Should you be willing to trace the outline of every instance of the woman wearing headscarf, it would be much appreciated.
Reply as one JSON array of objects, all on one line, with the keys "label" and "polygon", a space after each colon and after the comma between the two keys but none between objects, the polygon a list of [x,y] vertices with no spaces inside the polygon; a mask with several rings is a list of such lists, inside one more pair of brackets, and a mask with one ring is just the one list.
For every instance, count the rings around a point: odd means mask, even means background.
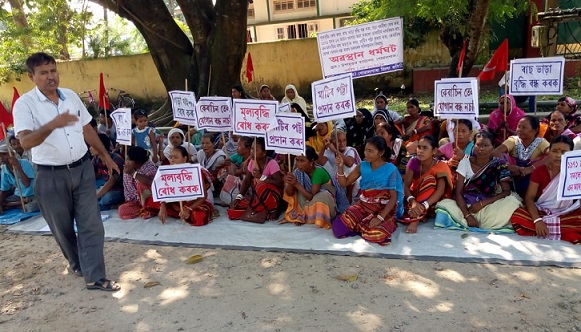
[{"label": "woman wearing headscarf", "polygon": [[281,103],[287,103],[291,104],[295,103],[299,105],[303,111],[307,109],[307,105],[306,102],[303,97],[299,96],[299,95],[295,86],[291,84],[290,84],[286,86],[285,91],[285,96],[282,98]]},{"label": "woman wearing headscarf", "polygon": [[262,85],[259,90],[259,92],[258,99],[263,100],[275,100],[277,99],[273,96],[272,96],[270,88],[268,85]]},{"label": "woman wearing headscarf", "polygon": [[359,108],[356,112],[356,116],[345,120],[347,128],[346,133],[347,141],[347,145],[353,147],[358,151],[359,155],[363,155],[365,142],[368,133],[373,127],[373,118],[371,114],[367,109],[363,108]]},{"label": "woman wearing headscarf", "polygon": [[[494,136],[494,146],[499,146],[510,136],[516,135],[516,130],[519,120],[526,115],[524,111],[517,106],[514,97],[511,95],[504,95],[499,98],[499,107],[491,112],[488,122],[488,129]],[[505,106],[505,99],[509,99],[506,102],[506,109]]]},{"label": "woman wearing headscarf", "polygon": [[333,122],[331,121],[325,122],[317,123],[314,129],[317,135],[312,136],[307,139],[307,145],[313,147],[317,153],[317,155],[321,151],[325,149],[326,141],[328,139],[330,139],[333,129]]},{"label": "woman wearing headscarf", "polygon": [[168,145],[164,149],[161,157],[162,163],[165,165],[170,163],[169,157],[172,150],[177,146],[183,146],[188,152],[190,156],[190,160],[194,163],[197,159],[197,150],[193,144],[186,142],[184,133],[181,129],[177,128],[172,128],[168,134]]}]

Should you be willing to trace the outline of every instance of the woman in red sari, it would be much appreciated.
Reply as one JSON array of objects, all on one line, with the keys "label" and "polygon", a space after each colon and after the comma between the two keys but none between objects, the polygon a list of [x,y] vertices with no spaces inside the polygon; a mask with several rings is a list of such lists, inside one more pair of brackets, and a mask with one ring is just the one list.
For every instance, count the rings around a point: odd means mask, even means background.
[{"label": "woman in red sari", "polygon": [[[232,203],[228,212],[230,219],[239,219],[249,206],[253,212],[264,214],[265,219],[272,220],[277,219],[279,212],[282,212],[282,206],[279,207],[279,202],[283,202],[283,178],[280,171],[280,167],[276,160],[267,156],[264,138],[256,138],[253,147],[252,159],[249,160],[245,177],[241,185],[240,192]],[[265,220],[257,221],[255,222],[264,222]]]},{"label": "woman in red sari", "polygon": [[537,236],[554,240],[564,240],[576,244],[581,244],[581,205],[578,200],[568,200],[558,201],[557,196],[561,159],[563,154],[572,150],[574,146],[573,142],[569,137],[560,135],[554,138],[551,142],[549,149],[549,163],[540,165],[533,170],[525,197],[525,208],[520,208],[515,211],[511,218],[512,225],[517,234],[525,236]]},{"label": "woman in red sari", "polygon": [[405,208],[404,214],[398,221],[407,225],[406,233],[416,233],[419,222],[425,220],[429,212],[434,216],[434,205],[443,198],[450,198],[453,187],[451,170],[446,162],[435,159],[438,144],[435,137],[429,135],[421,138],[418,142],[417,151],[417,155],[408,161],[406,172],[404,178],[404,189],[407,205]]},{"label": "woman in red sari", "polygon": [[[211,188],[213,179],[210,173],[206,169],[202,168],[202,177],[204,189],[204,196],[193,201],[177,202],[158,202],[148,201],[147,208],[151,211],[158,211],[158,216],[161,222],[165,223],[168,217],[183,220],[193,226],[200,226],[207,225],[211,220],[214,207],[212,202],[208,198],[212,196]],[[182,146],[176,146],[171,151],[169,156],[170,164],[173,165],[188,163],[189,155],[187,150]]]},{"label": "woman in red sari", "polygon": [[[421,110],[417,99],[410,99],[406,105],[408,115],[404,116],[403,123],[405,131],[404,141],[408,144],[413,142],[417,142],[421,137],[428,135],[432,135],[433,128],[431,119],[429,117],[421,115]],[[415,151],[415,144],[412,150]]]}]

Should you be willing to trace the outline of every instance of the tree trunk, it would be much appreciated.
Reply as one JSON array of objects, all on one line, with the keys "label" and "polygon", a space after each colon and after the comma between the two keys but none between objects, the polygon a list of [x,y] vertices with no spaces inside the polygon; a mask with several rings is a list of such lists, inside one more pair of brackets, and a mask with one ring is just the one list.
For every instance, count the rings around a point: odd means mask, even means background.
[{"label": "tree trunk", "polygon": [[9,3],[11,8],[11,11],[15,25],[15,26],[19,28],[23,28],[28,27],[28,23],[25,12],[24,13],[23,5],[21,0],[8,0]]},{"label": "tree trunk", "polygon": [[453,33],[449,28],[445,27],[442,31],[440,36],[442,41],[449,50],[452,60],[449,68],[448,77],[457,77],[457,67],[460,55],[463,45],[463,40],[466,39],[467,43],[467,47],[462,70],[462,77],[467,76],[473,66],[479,52],[482,37],[484,34],[491,0],[471,0],[469,4],[469,15],[466,24],[466,36],[463,38],[460,33]]},{"label": "tree trunk", "polygon": [[91,0],[102,5],[134,23],[145,39],[156,67],[164,85],[167,90],[184,90],[184,80],[188,79],[188,90],[194,91],[197,96],[216,95],[229,96],[231,87],[239,82],[240,72],[246,49],[246,33],[248,0],[217,0],[214,6],[211,0],[177,0],[194,39],[193,44],[175,22],[163,0],[135,0],[131,1]]}]

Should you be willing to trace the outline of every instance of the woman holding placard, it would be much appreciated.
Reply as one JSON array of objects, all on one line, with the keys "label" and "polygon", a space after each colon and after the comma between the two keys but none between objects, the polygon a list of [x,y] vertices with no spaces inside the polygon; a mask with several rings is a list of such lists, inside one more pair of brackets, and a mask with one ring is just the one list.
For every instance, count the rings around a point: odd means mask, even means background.
[{"label": "woman holding placard", "polygon": [[228,211],[229,219],[241,219],[253,222],[262,223],[268,219],[273,220],[277,218],[279,204],[282,200],[283,180],[280,170],[279,164],[273,159],[267,156],[264,138],[256,138],[253,145],[253,158],[249,160],[245,177],[235,201],[231,203],[231,207]]},{"label": "woman holding placard", "polygon": [[401,175],[395,166],[388,162],[391,151],[382,137],[374,136],[367,141],[365,149],[365,160],[359,165],[347,176],[342,172],[343,160],[339,155],[336,160],[339,169],[338,182],[342,187],[346,187],[353,183],[360,177],[361,192],[359,201],[347,208],[343,214],[333,220],[332,227],[335,237],[340,238],[361,235],[365,240],[387,246],[391,241],[391,236],[397,227],[396,220],[403,214],[403,192]]},{"label": "woman holding placard", "polygon": [[397,220],[407,225],[406,233],[416,233],[420,221],[425,221],[429,214],[432,214],[435,204],[443,198],[450,198],[453,187],[451,170],[446,162],[437,160],[435,157],[437,150],[437,142],[435,137],[429,135],[421,138],[418,142],[416,157],[414,157],[408,162],[406,172],[404,178],[404,187],[406,198],[406,206],[404,215]]},{"label": "woman holding placard", "polygon": [[435,227],[462,230],[469,229],[475,231],[479,230],[510,233],[514,232],[510,223],[510,217],[515,210],[520,207],[521,198],[511,191],[512,181],[507,162],[503,159],[492,157],[494,135],[488,132],[483,132],[475,135],[475,155],[461,160],[457,169],[457,180],[453,199],[445,199],[437,203],[436,210]]},{"label": "woman holding placard", "polygon": [[516,191],[522,198],[526,192],[530,178],[530,174],[538,167],[546,163],[543,159],[547,154],[549,149],[549,143],[543,138],[538,137],[540,126],[539,120],[535,116],[529,115],[525,115],[519,122],[517,129],[517,135],[509,137],[505,142],[493,151],[493,156],[502,158],[504,154],[508,154],[509,170],[513,176]]},{"label": "woman holding placard", "polygon": [[562,155],[569,151],[573,150],[573,141],[565,136],[557,136],[552,140],[549,150],[549,163],[540,165],[533,170],[525,198],[525,208],[518,208],[511,217],[512,226],[519,235],[528,236],[537,236],[556,240],[560,239],[576,244],[581,243],[581,205],[578,200],[557,200],[557,196]]},{"label": "woman holding placard", "polygon": [[[204,196],[193,201],[179,202],[152,202],[147,206],[150,211],[158,210],[158,216],[162,223],[166,222],[168,217],[184,220],[192,226],[200,226],[207,225],[211,220],[214,208],[213,203],[213,199],[211,189],[213,179],[210,173],[206,169],[201,168],[202,174],[202,178],[204,189]],[[171,165],[176,165],[189,163],[189,153],[184,147],[178,145],[171,150],[169,158]]]},{"label": "woman holding placard", "polygon": [[343,189],[335,179],[322,167],[316,165],[318,155],[312,147],[307,146],[305,156],[295,156],[296,169],[291,173],[287,173],[284,178],[285,186],[283,199],[288,203],[284,218],[279,222],[280,224],[290,222],[298,225],[307,224],[314,224],[320,227],[328,229],[331,228],[331,222],[337,213],[341,213],[350,205]]},{"label": "woman holding placard", "polygon": [[325,149],[326,140],[330,139],[333,129],[333,121],[328,121],[326,122],[318,122],[314,128],[315,132],[315,135],[307,138],[306,145],[313,147],[318,154]]},{"label": "woman holding placard", "polygon": [[472,121],[466,119],[453,120],[455,128],[453,132],[454,134],[454,142],[449,142],[439,147],[436,153],[436,158],[445,160],[451,169],[456,169],[459,163],[464,157],[468,157],[472,155],[474,146],[474,143],[471,138],[473,128]]}]

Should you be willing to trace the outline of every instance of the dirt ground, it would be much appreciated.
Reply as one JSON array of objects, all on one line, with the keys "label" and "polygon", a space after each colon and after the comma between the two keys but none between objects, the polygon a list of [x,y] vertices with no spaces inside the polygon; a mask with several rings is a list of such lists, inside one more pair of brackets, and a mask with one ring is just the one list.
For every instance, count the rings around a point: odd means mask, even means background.
[{"label": "dirt ground", "polygon": [[[0,231],[0,331],[509,331],[581,331],[581,269],[385,259],[380,258],[215,249],[205,249],[106,242],[105,247],[108,276],[121,284],[123,290],[113,293],[85,290],[83,279],[68,273],[64,259],[52,237],[9,234],[3,227]],[[183,262],[196,253],[204,257],[201,262],[190,265]],[[147,282],[159,282],[155,287],[145,287]]]}]

